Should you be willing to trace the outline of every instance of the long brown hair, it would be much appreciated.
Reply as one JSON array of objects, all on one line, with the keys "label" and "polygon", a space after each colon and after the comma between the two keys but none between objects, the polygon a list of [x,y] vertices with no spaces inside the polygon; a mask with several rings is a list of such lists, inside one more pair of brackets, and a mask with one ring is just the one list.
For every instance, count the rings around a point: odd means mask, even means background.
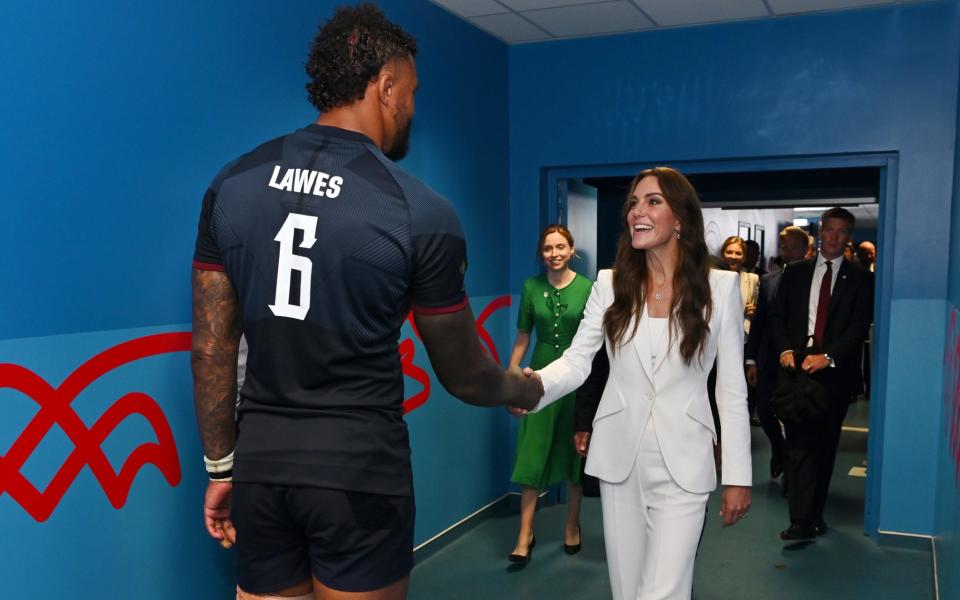
[{"label": "long brown hair", "polygon": [[[702,358],[709,332],[709,322],[712,312],[712,299],[709,278],[709,254],[704,238],[704,228],[700,202],[692,185],[680,172],[668,167],[654,167],[640,172],[632,181],[622,211],[623,231],[619,239],[613,270],[614,301],[604,314],[603,325],[606,336],[616,349],[635,336],[646,298],[645,284],[648,273],[645,250],[634,249],[631,244],[632,235],[626,218],[631,205],[630,200],[638,183],[649,175],[656,178],[666,201],[680,225],[678,244],[679,248],[679,259],[673,279],[673,297],[670,308],[669,327],[671,342],[675,328],[680,332],[680,354],[688,366],[698,353]],[[634,318],[633,329],[627,334],[629,321]]]}]

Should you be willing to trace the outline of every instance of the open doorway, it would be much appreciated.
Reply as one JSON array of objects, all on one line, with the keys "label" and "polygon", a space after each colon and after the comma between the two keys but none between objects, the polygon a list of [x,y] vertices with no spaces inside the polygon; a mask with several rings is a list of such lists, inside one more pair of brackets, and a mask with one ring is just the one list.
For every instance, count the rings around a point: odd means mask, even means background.
[{"label": "open doorway", "polygon": [[[717,255],[724,240],[731,235],[758,243],[760,256],[751,268],[759,272],[778,269],[778,233],[788,225],[800,226],[817,241],[821,214],[827,207],[842,206],[856,215],[856,226],[852,236],[854,248],[865,241],[874,248],[872,264],[867,267],[876,273],[884,255],[881,209],[890,172],[887,165],[847,166],[807,168],[783,168],[739,169],[711,171],[709,163],[685,170],[703,202],[706,239],[711,254]],[[620,215],[633,176],[603,173],[601,168],[591,167],[581,177],[557,175],[556,220],[568,225],[576,238],[581,261],[571,265],[580,273],[595,278],[596,271],[612,265],[622,225]],[[848,511],[848,517],[860,520],[869,534],[876,532],[871,522],[872,485],[864,479],[870,473],[867,455],[871,420],[876,423],[883,407],[872,403],[871,364],[876,362],[876,350],[872,334],[865,345],[864,391],[848,412],[830,494],[843,497],[838,504]],[[754,449],[763,444],[763,437],[754,434]],[[571,176],[573,169],[563,169]],[[874,446],[881,440],[870,440]],[[867,260],[851,256],[853,260]]]}]

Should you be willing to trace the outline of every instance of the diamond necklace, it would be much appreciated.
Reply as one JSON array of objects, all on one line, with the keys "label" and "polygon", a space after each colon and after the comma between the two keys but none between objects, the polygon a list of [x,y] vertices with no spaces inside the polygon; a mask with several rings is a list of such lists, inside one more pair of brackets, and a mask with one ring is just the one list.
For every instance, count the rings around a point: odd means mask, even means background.
[{"label": "diamond necklace", "polygon": [[659,285],[660,289],[659,291],[655,290],[653,296],[655,301],[662,302],[665,298],[665,292],[671,288]]}]

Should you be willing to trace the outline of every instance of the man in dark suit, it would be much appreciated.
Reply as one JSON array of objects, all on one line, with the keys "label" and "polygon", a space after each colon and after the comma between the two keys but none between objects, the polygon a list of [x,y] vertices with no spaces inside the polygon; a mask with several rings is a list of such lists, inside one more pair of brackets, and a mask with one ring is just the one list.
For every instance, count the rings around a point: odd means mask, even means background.
[{"label": "man in dark suit", "polygon": [[770,322],[780,365],[787,369],[801,369],[824,386],[831,400],[824,414],[802,423],[786,424],[788,498],[791,525],[779,534],[783,540],[809,539],[826,531],[823,514],[843,422],[850,400],[862,392],[861,351],[872,318],[873,296],[873,275],[857,263],[843,259],[843,249],[854,228],[855,217],[844,208],[834,207],[823,213],[820,223],[821,250],[815,258],[789,265],[783,271]]},{"label": "man in dark suit", "polygon": [[[756,390],[757,401],[756,410],[758,419],[771,445],[770,476],[776,478],[783,473],[786,457],[786,446],[779,422],[772,409],[771,402],[776,385],[779,362],[778,352],[774,348],[769,320],[772,307],[780,282],[782,270],[761,276],[758,303],[745,349],[745,372],[748,384]],[[785,265],[803,259],[808,245],[807,231],[795,226],[789,226],[779,233],[780,255]]]},{"label": "man in dark suit", "polygon": [[759,262],[761,255],[759,243],[754,240],[747,240],[745,243],[745,252],[742,270],[749,273],[754,273],[761,277],[768,273]]}]

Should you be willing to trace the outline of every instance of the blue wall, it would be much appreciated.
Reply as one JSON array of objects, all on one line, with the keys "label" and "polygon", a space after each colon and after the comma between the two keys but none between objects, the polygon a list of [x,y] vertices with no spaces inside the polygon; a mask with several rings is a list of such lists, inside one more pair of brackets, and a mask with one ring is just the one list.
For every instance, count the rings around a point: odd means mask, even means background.
[{"label": "blue wall", "polygon": [[883,452],[869,466],[881,499],[875,524],[881,529],[929,534],[933,532],[937,445],[940,433],[942,356],[947,273],[944,267],[951,235],[949,219],[954,162],[960,6],[950,1],[784,18],[510,47],[510,98],[511,290],[518,290],[529,264],[527,245],[540,223],[544,168],[562,166],[666,163],[760,158],[895,152],[897,167],[882,218],[890,218],[889,237],[884,242],[877,304],[891,316],[882,333],[895,351],[876,368],[885,408],[872,424],[872,436],[883,436]]},{"label": "blue wall", "polygon": [[[938,471],[934,540],[938,558],[938,569],[941,597],[948,600],[960,599],[960,548],[960,443],[960,432],[954,426],[960,426],[960,234],[960,151],[960,143],[955,150],[955,168],[953,182],[953,211],[951,215],[951,235],[949,257],[949,281],[946,319],[948,324],[945,344],[942,413],[941,426],[938,437],[939,442]],[[957,138],[960,141],[960,121],[958,121]]]},{"label": "blue wall", "polygon": [[[40,4],[17,0],[5,3],[0,28],[1,111],[6,115],[0,145],[4,207],[0,228],[0,361],[31,370],[0,369],[0,454],[19,468],[0,478],[0,572],[7,595],[63,597],[77,593],[134,598],[178,598],[188,581],[193,597],[232,597],[231,557],[205,536],[200,519],[204,476],[193,418],[188,355],[182,348],[144,357],[103,373],[74,397],[38,383],[41,378],[56,387],[89,358],[119,343],[153,334],[189,331],[189,267],[202,193],[221,165],[264,140],[312,121],[317,115],[305,99],[303,65],[314,30],[340,1],[266,3],[250,0],[80,3],[54,0]],[[477,314],[507,290],[507,248],[497,236],[508,217],[507,106],[507,46],[425,2],[383,1],[387,14],[418,37],[420,80],[412,153],[403,165],[453,201],[464,222],[470,251],[467,285]],[[508,491],[508,445],[490,442],[508,436],[511,419],[502,411],[483,411],[454,402],[433,380],[430,402],[409,414],[418,505],[417,541],[421,541]],[[150,420],[135,411],[99,440],[95,425],[123,394],[145,393],[161,412]],[[65,398],[81,421],[40,427],[37,446],[21,441],[41,402]],[[129,454],[166,457],[137,471],[126,497],[107,498],[95,473],[110,487]],[[107,457],[95,469],[81,465],[73,479],[55,475],[77,446],[90,443]],[[491,315],[485,325],[502,357],[509,349],[508,309]],[[44,490],[51,480],[66,486],[44,500],[23,484]],[[423,347],[414,340],[414,365],[430,370]],[[166,423],[175,444],[155,443]],[[423,386],[408,377],[408,397],[420,392]],[[40,514],[62,493],[49,515]],[[401,339],[414,339],[408,326]]]}]

